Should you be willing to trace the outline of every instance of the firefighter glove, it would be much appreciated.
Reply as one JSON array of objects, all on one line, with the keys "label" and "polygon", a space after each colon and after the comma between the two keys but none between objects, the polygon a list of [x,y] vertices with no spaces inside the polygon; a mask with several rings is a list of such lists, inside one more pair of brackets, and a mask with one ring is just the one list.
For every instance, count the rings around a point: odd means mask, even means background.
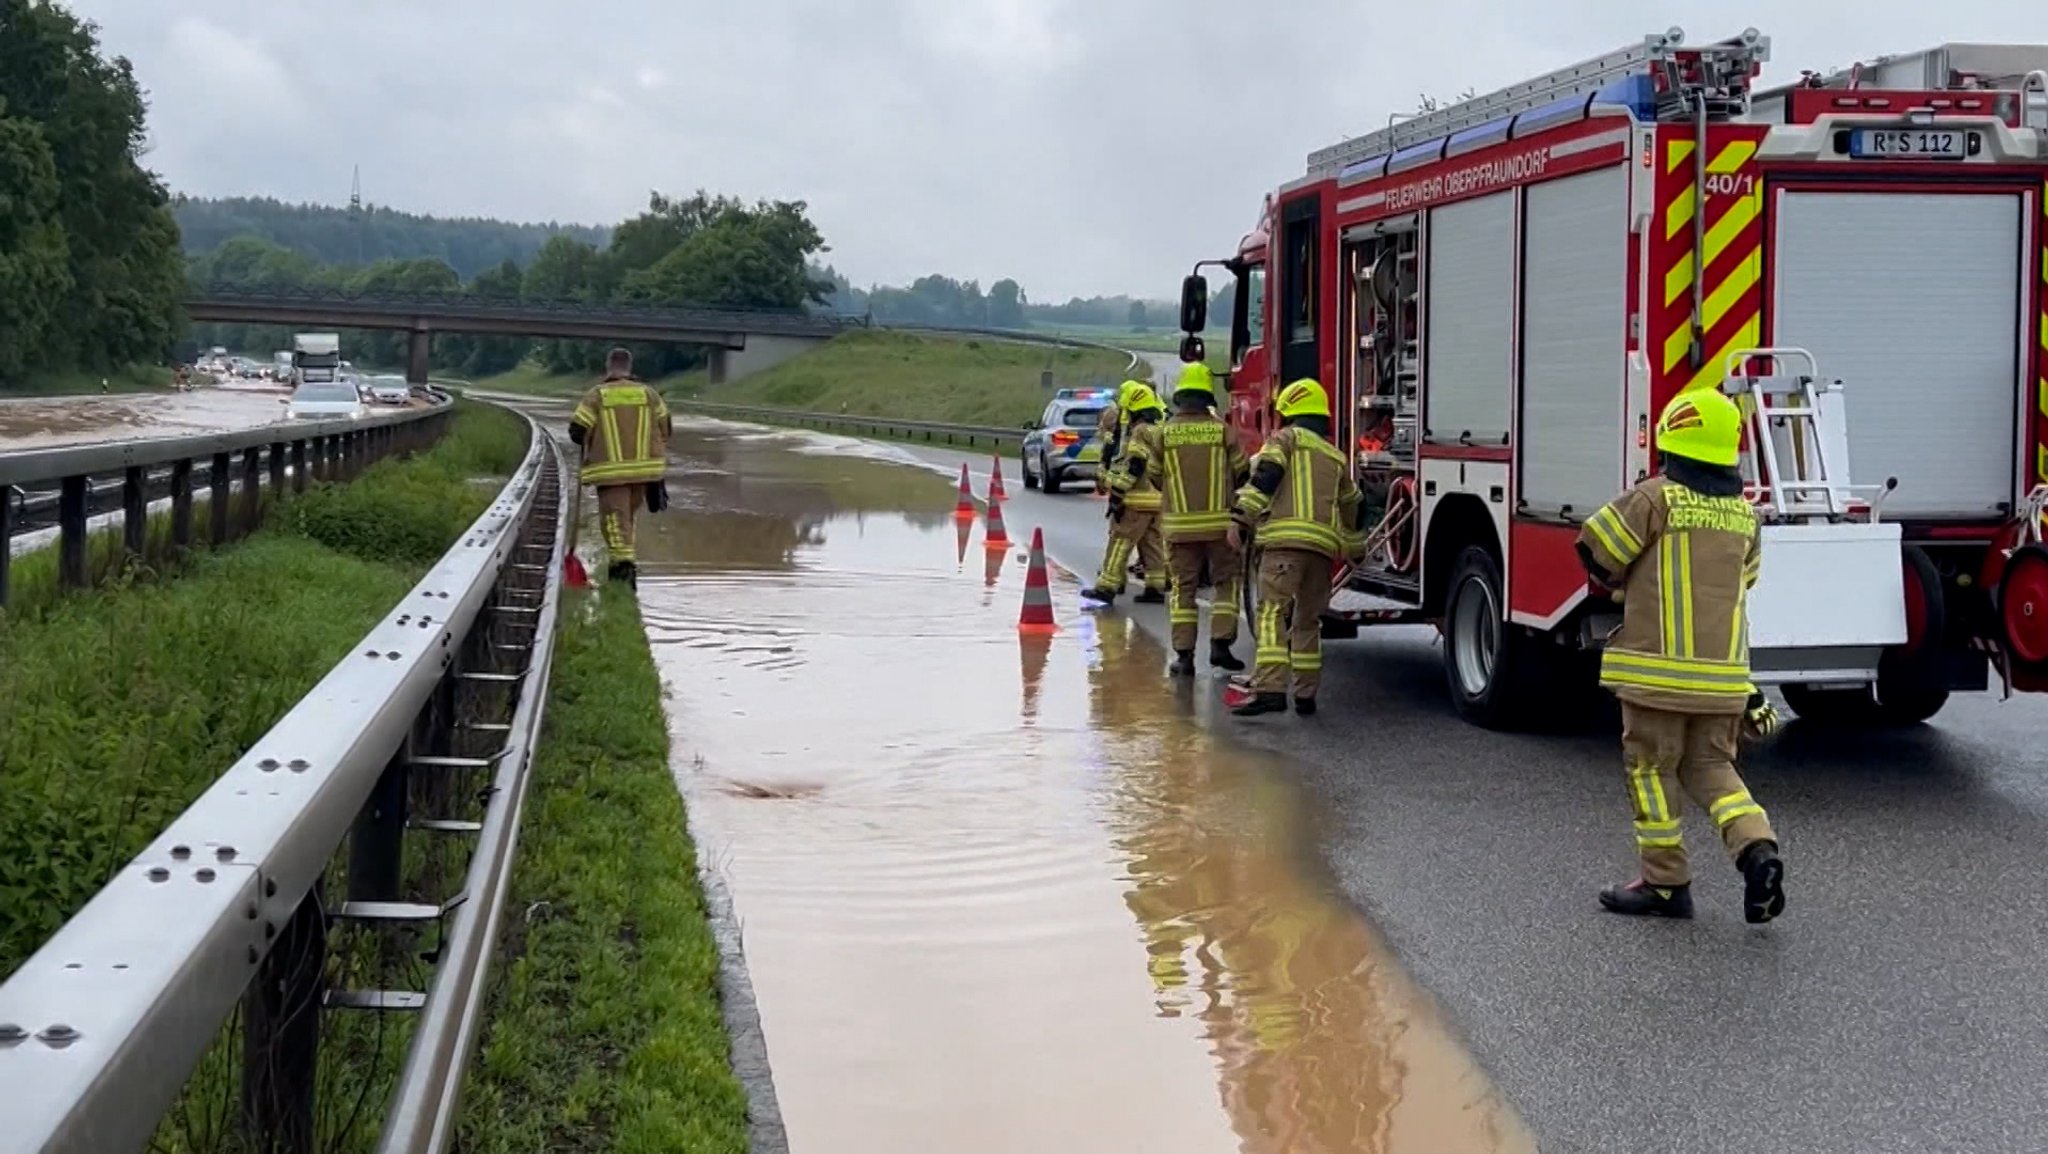
[{"label": "firefighter glove", "polygon": [[1108,517],[1113,521],[1121,519],[1125,508],[1123,495],[1115,493],[1111,493],[1108,499],[1107,506]]},{"label": "firefighter glove", "polygon": [[1781,716],[1772,704],[1759,693],[1751,695],[1748,706],[1743,716],[1742,729],[1743,738],[1753,742],[1760,741],[1775,732],[1781,725]]},{"label": "firefighter glove", "polygon": [[666,509],[670,503],[665,481],[658,480],[645,483],[645,502],[648,509],[651,513],[659,513]]}]

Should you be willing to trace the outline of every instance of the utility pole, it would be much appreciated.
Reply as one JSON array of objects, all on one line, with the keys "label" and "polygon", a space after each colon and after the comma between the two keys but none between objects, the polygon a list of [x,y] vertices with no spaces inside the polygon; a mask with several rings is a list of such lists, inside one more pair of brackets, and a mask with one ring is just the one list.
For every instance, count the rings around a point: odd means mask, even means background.
[{"label": "utility pole", "polygon": [[354,248],[354,265],[361,266],[363,262],[363,231],[364,225],[360,175],[360,164],[353,167],[352,186],[348,204],[348,211]]}]

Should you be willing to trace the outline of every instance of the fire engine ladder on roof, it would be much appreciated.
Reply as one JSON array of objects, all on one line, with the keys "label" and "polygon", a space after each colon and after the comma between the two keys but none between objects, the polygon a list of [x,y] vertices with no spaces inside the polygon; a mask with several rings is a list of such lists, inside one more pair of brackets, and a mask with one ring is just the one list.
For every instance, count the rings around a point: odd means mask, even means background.
[{"label": "fire engine ladder on roof", "polygon": [[[1689,112],[1698,101],[1695,96],[1735,90],[1743,108],[1747,105],[1746,82],[1755,65],[1769,60],[1769,40],[1750,27],[1737,37],[1711,45],[1685,46],[1683,30],[1675,27],[1664,33],[1647,36],[1642,42],[1491,93],[1393,123],[1395,113],[1387,127],[1310,153],[1306,161],[1309,178],[1332,176],[1349,165],[1571,97],[1588,97],[1617,81],[1635,75],[1649,75],[1653,66],[1664,71],[1659,96],[1659,120]],[[1699,62],[1693,73],[1679,67],[1682,56]],[[1726,82],[1739,74],[1743,82],[1734,86]]]},{"label": "fire engine ladder on roof", "polygon": [[[1735,400],[1743,412],[1749,445],[1742,464],[1745,478],[1768,521],[1840,520],[1862,512],[1875,522],[1878,505],[1892,486],[1851,486],[1848,470],[1847,433],[1841,381],[1822,382],[1813,353],[1800,348],[1778,347],[1730,352],[1721,390]],[[1753,371],[1758,360],[1771,365],[1769,374]]]}]

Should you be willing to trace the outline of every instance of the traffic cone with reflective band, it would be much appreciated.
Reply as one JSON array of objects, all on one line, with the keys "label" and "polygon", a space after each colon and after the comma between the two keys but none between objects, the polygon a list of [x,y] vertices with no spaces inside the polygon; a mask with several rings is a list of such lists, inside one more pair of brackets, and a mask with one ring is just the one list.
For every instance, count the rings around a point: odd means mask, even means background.
[{"label": "traffic cone with reflective band", "polygon": [[1019,633],[1044,635],[1056,632],[1058,627],[1053,612],[1047,564],[1043,544],[1042,529],[1034,529],[1026,578],[1023,602],[1019,620]]},{"label": "traffic cone with reflective band", "polygon": [[1006,550],[1011,543],[1007,536],[1003,518],[1001,501],[992,494],[987,503],[985,537],[985,547],[992,552]]},{"label": "traffic cone with reflective band", "polygon": [[992,459],[992,469],[989,487],[989,495],[991,500],[1000,499],[1007,499],[1007,494],[1003,480],[1000,457],[995,455]]},{"label": "traffic cone with reflective band", "polygon": [[954,513],[955,519],[972,520],[976,515],[976,507],[970,484],[967,466],[963,463],[960,468],[956,506]]}]

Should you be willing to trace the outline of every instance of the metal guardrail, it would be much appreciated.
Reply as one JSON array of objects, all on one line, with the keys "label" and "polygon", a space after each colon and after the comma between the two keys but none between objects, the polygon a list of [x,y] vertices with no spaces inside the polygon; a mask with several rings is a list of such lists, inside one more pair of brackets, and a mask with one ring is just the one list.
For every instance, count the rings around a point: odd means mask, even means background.
[{"label": "metal guardrail", "polygon": [[673,407],[717,417],[777,425],[788,425],[930,443],[998,446],[1005,442],[1020,443],[1028,429],[918,421],[850,414],[835,414],[756,406],[744,406],[710,403],[686,399],[670,401]]},{"label": "metal guardrail", "polygon": [[[419,1012],[380,1132],[379,1151],[438,1151],[449,1146],[468,1058],[475,1046],[489,961],[502,918],[533,749],[544,705],[569,514],[555,441],[535,426],[527,457],[495,501],[381,624],[0,987],[0,1151],[101,1152],[143,1149],[239,1005],[242,1076],[238,1125],[250,1149],[297,1152],[313,1150],[322,1010]],[[327,989],[332,939],[347,927],[440,927],[434,976],[426,991]],[[475,839],[460,891],[436,904],[405,900],[400,884],[408,830],[432,839]],[[329,904],[324,879],[345,877],[346,900]]]},{"label": "metal guardrail", "polygon": [[288,485],[301,492],[310,480],[345,480],[384,455],[417,449],[439,434],[451,412],[449,395],[430,392],[430,407],[371,413],[365,417],[281,422],[238,431],[152,438],[0,453],[0,608],[8,604],[12,558],[7,543],[18,534],[46,527],[52,510],[59,530],[59,579],[70,588],[89,584],[88,541],[92,516],[107,511],[116,488],[123,517],[122,549],[137,558],[145,552],[150,503],[168,497],[172,500],[171,539],[177,549],[194,543],[194,503],[203,483],[209,507],[209,541],[221,544],[253,529],[262,516],[262,481],[267,475],[274,500]]}]

